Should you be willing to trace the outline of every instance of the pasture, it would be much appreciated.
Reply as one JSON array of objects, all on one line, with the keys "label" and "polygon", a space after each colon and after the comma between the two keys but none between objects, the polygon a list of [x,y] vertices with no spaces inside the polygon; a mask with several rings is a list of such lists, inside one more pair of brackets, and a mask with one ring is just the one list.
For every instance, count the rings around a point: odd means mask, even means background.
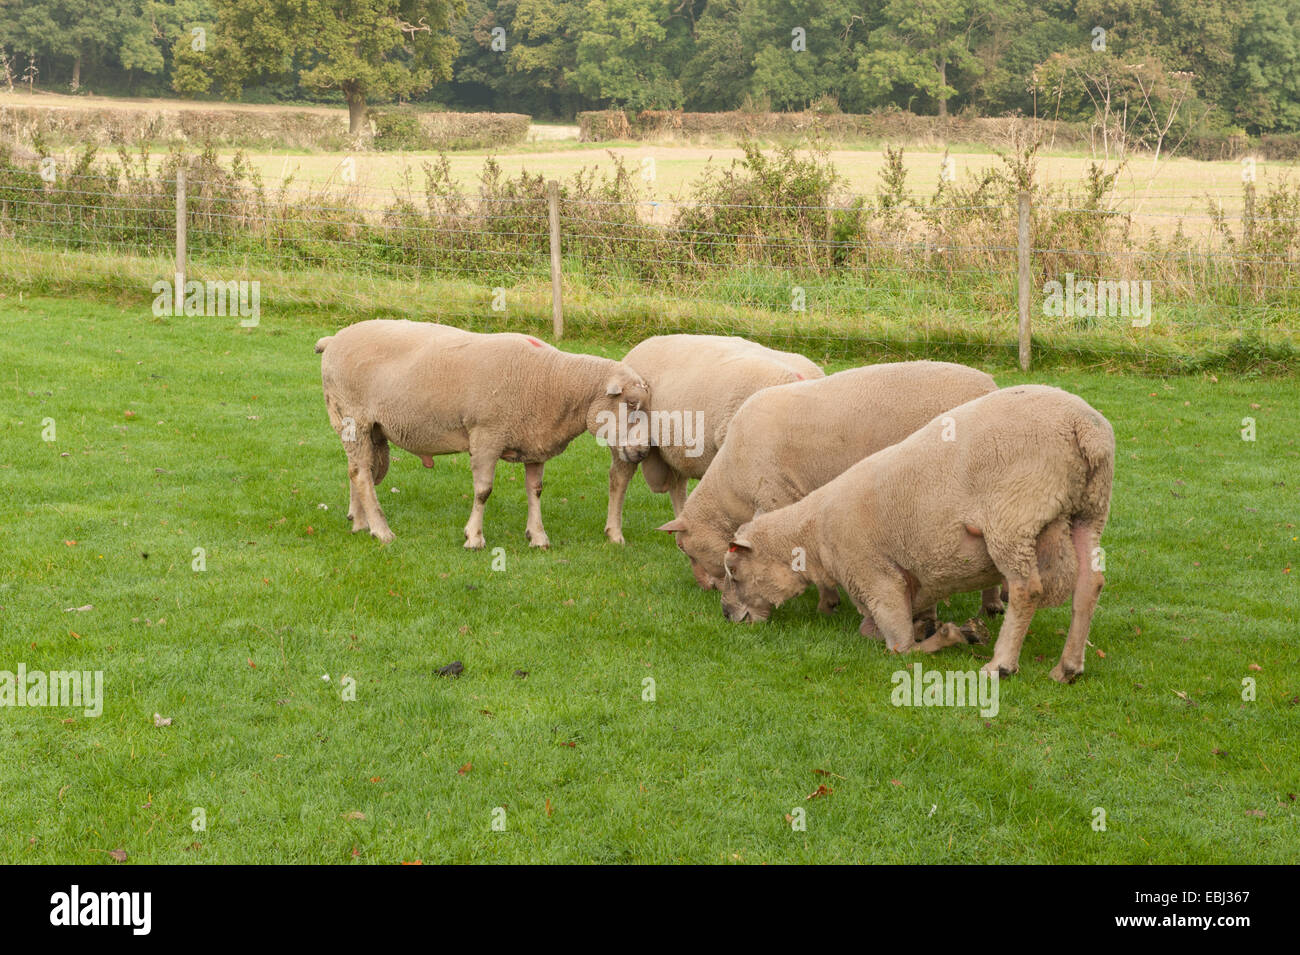
[{"label": "pasture", "polygon": [[[547,467],[544,506],[550,551],[525,546],[523,467],[502,463],[486,517],[487,552],[461,548],[471,484],[465,456],[440,458],[431,471],[400,451],[379,493],[397,540],[387,547],[348,532],[344,455],[326,420],[313,341],[341,321],[315,312],[269,309],[254,330],[227,318],[153,318],[139,288],[116,299],[0,297],[5,412],[0,424],[0,514],[7,532],[0,588],[0,668],[103,670],[104,714],[54,708],[5,708],[0,726],[0,862],[107,862],[115,849],[140,862],[1215,862],[1296,863],[1300,814],[1295,725],[1300,712],[1300,506],[1300,383],[1293,377],[1190,376],[1167,379],[1086,367],[1021,374],[991,367],[1001,384],[1038,380],[1077,392],[1110,418],[1117,435],[1116,483],[1106,545],[1108,582],[1094,620],[1086,672],[1073,687],[1051,682],[1069,608],[1039,612],[1024,647],[1021,674],[1000,683],[1000,713],[892,706],[893,673],[916,664],[858,636],[855,613],[819,616],[810,592],[757,628],[724,622],[716,594],[699,591],[669,537],[654,531],[672,512],[638,477],[628,495],[624,549],[603,539],[608,453],[584,435]],[[919,659],[926,668],[977,669],[989,656],[977,645]],[[562,348],[619,356],[633,343],[610,336],[562,341]],[[939,611],[960,623],[978,609],[968,594]],[[806,810],[806,832],[786,821],[796,806]],[[455,660],[465,667],[457,679],[436,672]],[[855,363],[880,358],[864,343]]]},{"label": "pasture", "polygon": [[[708,171],[718,171],[743,158],[743,151],[733,143],[704,144],[611,142],[585,143],[545,138],[541,126],[528,144],[491,150],[466,150],[447,154],[452,175],[465,191],[472,195],[487,162],[494,159],[508,178],[524,172],[567,180],[583,169],[612,173],[617,161],[623,163],[641,184],[647,203],[661,203],[654,213],[666,217]],[[1185,234],[1200,235],[1210,231],[1212,205],[1230,216],[1242,213],[1242,164],[1233,161],[1209,162],[1174,157],[1153,163],[1150,156],[1137,156],[1124,166],[1113,189],[1117,207],[1133,213],[1141,227],[1167,235],[1181,224]],[[271,188],[288,182],[291,189],[340,188],[345,153],[252,151],[245,156]],[[404,152],[355,155],[357,188],[380,195],[423,182],[423,165],[439,158],[436,153]],[[873,195],[887,162],[881,143],[859,143],[850,148],[829,148],[826,156],[843,177],[842,190],[847,195]],[[1049,143],[1039,163],[1041,183],[1074,192],[1085,179],[1094,156],[1052,150]],[[943,147],[904,145],[909,173],[909,189],[919,197],[932,197],[940,182],[945,153]],[[985,171],[1003,167],[1000,156],[982,147],[954,144],[951,148],[957,185],[975,182]],[[1262,161],[1255,168],[1260,190],[1296,180],[1294,164]]]}]

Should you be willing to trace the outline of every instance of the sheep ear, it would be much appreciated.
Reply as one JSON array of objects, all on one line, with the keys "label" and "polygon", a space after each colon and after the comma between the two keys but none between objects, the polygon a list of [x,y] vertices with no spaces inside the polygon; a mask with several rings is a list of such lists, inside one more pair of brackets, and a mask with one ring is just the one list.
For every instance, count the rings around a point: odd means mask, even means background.
[{"label": "sheep ear", "polygon": [[737,537],[731,541],[729,548],[729,552],[744,551],[748,552],[752,549],[752,545],[747,538]]},{"label": "sheep ear", "polygon": [[673,533],[685,530],[687,525],[680,519],[675,519],[658,527],[657,530]]},{"label": "sheep ear", "polygon": [[621,384],[615,381],[608,382],[606,393],[607,396],[617,396],[622,394],[623,389]]}]

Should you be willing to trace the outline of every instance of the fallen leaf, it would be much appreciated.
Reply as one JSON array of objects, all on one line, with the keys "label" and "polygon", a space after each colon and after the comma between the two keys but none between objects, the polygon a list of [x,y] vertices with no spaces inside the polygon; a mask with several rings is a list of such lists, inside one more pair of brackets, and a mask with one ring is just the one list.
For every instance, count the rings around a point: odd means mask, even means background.
[{"label": "fallen leaf", "polygon": [[548,797],[545,802],[545,812],[548,818],[552,816],[553,809],[551,801]]},{"label": "fallen leaf", "polygon": [[1267,818],[1266,812],[1256,809],[1246,810],[1245,815],[1256,818]]},{"label": "fallen leaf", "polygon": [[458,769],[457,771],[459,775],[465,775],[469,773],[472,769],[472,762],[467,762]]},{"label": "fallen leaf", "polygon": [[351,811],[343,814],[343,818],[350,820],[363,821],[367,818],[364,813],[359,811]]},{"label": "fallen leaf", "polygon": [[370,783],[378,783],[382,782],[382,777],[374,776],[370,778]]},{"label": "fallen leaf", "polygon": [[120,863],[126,861],[128,857],[127,852],[123,849],[119,848],[114,850],[110,850],[108,854],[113,860]]},{"label": "fallen leaf", "polygon": [[1261,666],[1255,663],[1250,663],[1248,669],[1252,670],[1257,672],[1262,670]]},{"label": "fallen leaf", "polygon": [[807,796],[805,800],[809,800],[832,794],[833,790],[829,788],[826,785],[822,784],[818,786],[817,790]]}]

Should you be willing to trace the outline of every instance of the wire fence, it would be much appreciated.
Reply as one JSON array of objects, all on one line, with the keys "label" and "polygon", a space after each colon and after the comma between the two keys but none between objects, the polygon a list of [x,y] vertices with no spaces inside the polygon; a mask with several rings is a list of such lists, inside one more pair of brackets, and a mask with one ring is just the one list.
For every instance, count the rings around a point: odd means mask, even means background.
[{"label": "wire fence", "polygon": [[[13,246],[169,259],[159,278],[185,277],[193,268],[234,281],[260,270],[317,271],[411,281],[448,278],[490,291],[550,286],[555,333],[562,334],[565,298],[577,292],[583,302],[636,297],[643,309],[767,315],[775,328],[811,328],[845,337],[918,334],[1019,345],[1025,362],[1031,334],[1111,335],[1140,344],[1144,337],[1193,344],[1207,336],[1244,335],[1295,342],[1300,294],[1300,194],[1285,189],[1260,197],[1246,184],[1238,212],[1224,212],[1214,196],[1160,230],[1134,213],[1089,198],[1020,190],[1018,194],[914,197],[847,196],[828,201],[766,205],[688,200],[630,200],[581,182],[567,187],[526,175],[478,195],[410,187],[378,189],[353,185],[269,190],[237,173],[179,164],[151,175],[77,168],[59,174],[0,163],[0,239]],[[1204,224],[1194,233],[1183,227],[1194,216]]]}]

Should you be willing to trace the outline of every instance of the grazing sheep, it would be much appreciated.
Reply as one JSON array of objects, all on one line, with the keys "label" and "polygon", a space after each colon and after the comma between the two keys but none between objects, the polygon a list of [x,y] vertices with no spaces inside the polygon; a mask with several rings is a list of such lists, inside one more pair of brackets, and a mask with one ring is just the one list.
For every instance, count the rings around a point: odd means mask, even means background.
[{"label": "grazing sheep", "polygon": [[[880,364],[843,371],[818,380],[779,386],[758,392],[744,403],[731,422],[725,444],[677,518],[658,529],[675,533],[677,546],[687,555],[698,584],[708,590],[717,587],[723,576],[723,560],[735,529],[758,513],[772,511],[799,500],[864,458],[903,439],[940,413],[997,389],[989,374],[958,364],[924,361]],[[838,603],[838,591],[833,587],[822,591],[821,610],[831,612]],[[984,605],[990,614],[1002,609],[996,587],[985,594]]]},{"label": "grazing sheep", "polygon": [[1061,658],[1050,676],[1068,683],[1084,670],[1085,647],[1092,617],[1104,580],[1098,559],[1100,538],[1108,516],[1114,469],[1114,433],[1106,419],[1079,397],[1055,388],[1029,385],[1002,390],[951,409],[900,443],[876,453],[793,505],[758,517],[739,528],[726,556],[721,605],[729,621],[766,620],[774,607],[814,583],[821,588],[842,584],[863,616],[861,633],[882,636],[891,651],[935,650],[965,641],[950,623],[924,641],[914,638],[913,611],[957,592],[987,587],[1003,576],[1009,583],[1009,605],[987,671],[999,676],[1016,672],[1024,636],[1037,607],[1060,605],[1072,597],[1072,620]]},{"label": "grazing sheep", "polygon": [[[349,515],[355,532],[365,529],[385,543],[393,538],[374,491],[388,470],[390,441],[418,456],[430,468],[436,455],[469,451],[475,499],[465,531],[465,548],[480,549],[486,545],[482,531],[485,504],[492,491],[497,459],[524,463],[528,498],[527,537],[532,547],[550,546],[539,514],[544,464],[585,430],[595,433],[609,416],[617,416],[621,404],[636,411],[650,397],[642,378],[620,362],[595,356],[569,354],[521,333],[481,334],[437,324],[395,320],[371,320],[355,324],[316,342],[316,353],[322,353],[322,384],[331,424],[340,435],[347,453],[350,484]],[[629,445],[621,451],[632,459],[643,457],[649,445]]]},{"label": "grazing sheep", "polygon": [[[750,395],[766,387],[824,376],[822,369],[803,355],[770,349],[740,337],[678,334],[652,337],[635,346],[622,361],[643,377],[652,394],[648,411],[652,449],[639,466],[653,493],[669,493],[674,515],[679,515],[687,498],[687,479],[701,479],[719,450],[731,418]],[[613,543],[624,543],[622,527],[624,496],[638,464],[612,452],[606,534]]]}]

